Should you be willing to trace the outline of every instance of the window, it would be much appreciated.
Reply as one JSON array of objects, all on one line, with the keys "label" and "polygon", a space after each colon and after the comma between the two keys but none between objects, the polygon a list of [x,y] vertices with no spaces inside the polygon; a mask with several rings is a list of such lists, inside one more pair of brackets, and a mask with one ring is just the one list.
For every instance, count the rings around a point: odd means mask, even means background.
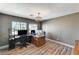
[{"label": "window", "polygon": [[29,24],[29,32],[31,32],[31,30],[37,30],[37,24]]},{"label": "window", "polygon": [[18,30],[26,30],[27,29],[26,25],[27,27],[27,23],[23,22],[20,22],[12,21],[12,33],[10,34],[15,35],[19,34],[18,33]]}]

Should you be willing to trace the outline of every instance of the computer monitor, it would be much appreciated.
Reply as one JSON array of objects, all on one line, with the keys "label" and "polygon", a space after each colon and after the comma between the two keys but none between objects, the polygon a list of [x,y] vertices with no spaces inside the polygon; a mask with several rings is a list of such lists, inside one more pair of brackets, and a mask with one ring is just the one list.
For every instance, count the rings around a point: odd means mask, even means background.
[{"label": "computer monitor", "polygon": [[18,35],[26,35],[27,34],[27,30],[18,30]]},{"label": "computer monitor", "polygon": [[31,34],[33,35],[37,34],[35,32],[35,30],[31,30]]}]

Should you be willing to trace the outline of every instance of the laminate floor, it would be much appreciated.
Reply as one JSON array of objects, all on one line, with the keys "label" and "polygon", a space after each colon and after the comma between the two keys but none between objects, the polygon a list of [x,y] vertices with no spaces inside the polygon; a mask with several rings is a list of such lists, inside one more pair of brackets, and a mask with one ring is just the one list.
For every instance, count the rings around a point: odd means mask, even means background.
[{"label": "laminate floor", "polygon": [[45,44],[44,45],[40,47],[36,47],[35,45],[31,44],[30,44],[26,47],[22,48],[21,49],[18,45],[15,49],[11,50],[8,51],[8,49],[4,49],[0,50],[0,55],[71,55],[72,53],[72,51],[73,49],[67,46],[62,45],[55,42],[54,42],[47,40]]}]

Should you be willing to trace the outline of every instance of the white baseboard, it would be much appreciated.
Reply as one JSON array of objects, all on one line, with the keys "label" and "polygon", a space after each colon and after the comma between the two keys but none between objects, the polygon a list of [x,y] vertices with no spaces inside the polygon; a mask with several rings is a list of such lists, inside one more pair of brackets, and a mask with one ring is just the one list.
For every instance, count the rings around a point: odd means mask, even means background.
[{"label": "white baseboard", "polygon": [[8,48],[8,45],[3,45],[5,46],[1,46],[0,49]]},{"label": "white baseboard", "polygon": [[[54,40],[53,40],[46,38],[46,40],[48,40],[61,44],[69,47],[74,48],[74,46],[61,42]],[[4,45],[6,46],[1,46],[0,49],[8,48],[8,45]],[[18,43],[17,42],[17,44],[18,44]]]},{"label": "white baseboard", "polygon": [[54,40],[46,38],[48,40],[61,44],[69,47],[73,48],[75,47],[66,43],[61,42]]},{"label": "white baseboard", "polygon": [[[0,49],[4,49],[9,47],[9,45],[3,45],[5,46],[1,46]],[[16,45],[21,43],[17,42]]]}]

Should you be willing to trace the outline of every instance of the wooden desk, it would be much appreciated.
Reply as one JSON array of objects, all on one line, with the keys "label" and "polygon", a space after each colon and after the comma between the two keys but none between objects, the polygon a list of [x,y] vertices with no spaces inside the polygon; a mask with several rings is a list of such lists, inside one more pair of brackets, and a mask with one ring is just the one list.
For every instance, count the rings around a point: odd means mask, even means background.
[{"label": "wooden desk", "polygon": [[35,46],[39,47],[45,44],[45,36],[33,36],[32,42]]}]

